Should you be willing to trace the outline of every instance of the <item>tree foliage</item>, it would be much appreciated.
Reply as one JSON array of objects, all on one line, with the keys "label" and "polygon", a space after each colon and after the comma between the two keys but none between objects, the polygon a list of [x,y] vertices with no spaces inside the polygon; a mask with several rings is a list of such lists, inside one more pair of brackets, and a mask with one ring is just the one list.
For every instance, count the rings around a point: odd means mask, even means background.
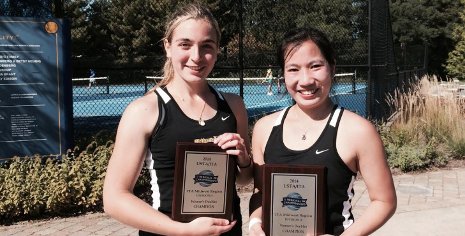
[{"label": "tree foliage", "polygon": [[52,11],[51,11],[53,4],[51,0],[20,0],[22,1],[14,0],[2,0],[0,3],[0,15],[6,16],[25,17],[52,17]]},{"label": "tree foliage", "polygon": [[[161,40],[163,36],[165,24],[167,18],[179,4],[183,4],[191,1],[178,1],[173,4],[173,1],[165,0],[156,1],[148,0],[136,0],[132,1],[118,0],[72,0],[67,2],[65,6],[68,18],[72,19],[73,54],[82,56],[83,63],[88,64],[94,61],[102,58],[109,63],[124,64],[130,64],[134,65],[147,63],[152,64],[160,64],[164,54]],[[226,24],[230,20],[231,10],[227,5],[235,2],[233,1],[204,0],[204,3],[208,5],[216,16],[224,22],[227,28],[230,24]],[[223,30],[224,39],[231,37],[228,33],[230,30]]]},{"label": "tree foliage", "polygon": [[458,11],[464,7],[458,0],[390,0],[390,6],[394,43],[398,45],[402,44],[408,50],[409,46],[421,44],[427,46],[430,52],[427,56],[429,62],[428,67],[430,73],[437,74],[443,78],[445,75],[443,65],[447,58],[447,52],[451,51],[454,45],[452,38],[452,29],[458,18]]},{"label": "tree foliage", "polygon": [[114,48],[111,38],[110,30],[108,26],[109,14],[108,10],[111,6],[111,1],[107,0],[94,0],[89,7],[90,9],[87,14],[89,23],[88,40],[87,42],[92,42],[92,47],[86,46],[86,54],[92,57],[98,57],[102,55],[112,55]]},{"label": "tree foliage", "polygon": [[[310,5],[308,0],[195,0],[209,6],[219,22],[223,36],[220,45],[222,50],[218,64],[228,66],[238,66],[239,29],[242,23],[244,38],[244,51],[246,67],[263,66],[274,63],[275,48],[284,32],[292,28],[302,26],[312,26],[325,31],[336,47],[338,64],[366,64],[368,59],[368,0],[312,0]],[[14,16],[51,17],[52,11],[57,3],[64,2],[65,17],[72,20],[72,48],[76,64],[85,67],[98,61],[101,66],[120,64],[159,67],[163,62],[164,54],[161,41],[167,16],[180,4],[192,2],[188,0],[173,1],[169,0],[135,0],[131,1],[119,0],[1,0],[0,5],[4,16]],[[449,75],[457,77],[463,52],[463,43],[460,39],[460,29],[453,30],[460,27],[459,11],[463,11],[465,2],[456,0],[390,0],[390,7],[394,44],[396,49],[402,45],[402,51],[398,53],[397,62],[420,67],[424,63],[423,54],[426,54],[429,72],[445,78],[445,66]],[[241,13],[243,21],[239,21]]]},{"label": "tree foliage", "polygon": [[[456,43],[454,50],[449,53],[446,65],[447,72],[450,77],[455,78],[462,80],[465,80],[465,8],[462,8],[460,14],[460,21],[455,24],[452,36]],[[465,7],[465,0],[461,0],[461,2]]]},{"label": "tree foliage", "polygon": [[166,12],[170,12],[170,6],[169,1],[164,1],[136,0],[132,1],[118,0],[113,0],[110,10],[108,23],[111,34],[111,39],[114,44],[116,56],[121,62],[143,62],[154,54],[158,54],[162,52],[159,42],[162,37],[163,27],[163,23],[166,18]]},{"label": "tree foliage", "polygon": [[[296,27],[311,26],[326,32],[328,36],[337,49],[338,64],[366,64],[367,58],[367,46],[368,22],[366,18],[367,10],[367,2],[363,0],[314,0],[311,5],[305,0],[296,0],[292,1],[282,0],[243,0],[241,6],[240,1],[230,0],[197,0],[209,6],[219,23],[222,33],[222,38],[220,45],[222,52],[219,58],[219,65],[228,65],[237,66],[239,29],[242,23],[245,40],[244,52],[246,64],[250,66],[264,66],[275,63],[275,48],[284,32]],[[163,36],[166,19],[179,4],[183,4],[192,1],[182,0],[178,1],[162,0],[158,1],[148,0],[136,0],[132,1],[118,0],[68,0],[65,6],[66,16],[72,20],[73,55],[80,56],[74,59],[78,65],[87,66],[99,59],[99,65],[107,63],[133,65],[146,65],[158,67],[163,63],[164,53],[161,41]],[[239,20],[242,13],[243,22]]]},{"label": "tree foliage", "polygon": [[[284,33],[291,28],[303,26],[311,26],[323,30],[334,44],[338,55],[338,64],[367,64],[368,54],[368,0],[314,0],[311,5],[307,0],[242,0],[242,9],[239,1],[229,0],[198,0],[209,6],[219,22],[223,36],[220,45],[222,50],[218,65],[238,65],[239,27],[242,23],[244,36],[244,51],[246,67],[263,66],[275,63],[275,47]],[[177,6],[192,1],[146,0],[125,1],[121,0],[65,0],[67,16],[72,19],[73,55],[82,55],[89,62],[93,58],[101,62],[148,65],[158,68],[163,63],[164,53],[161,42],[167,17]],[[391,16],[394,41],[395,45],[403,44],[406,51],[413,50],[403,56],[413,57],[426,51],[414,45],[426,45],[428,49],[429,72],[444,76],[444,66],[449,52],[453,49],[455,42],[452,37],[453,26],[457,22],[459,9],[463,9],[463,3],[453,0],[391,0]],[[411,60],[411,64],[423,63],[422,57]],[[239,21],[242,13],[243,22]]]},{"label": "tree foliage", "polygon": [[86,44],[87,46],[90,38],[89,34],[93,32],[91,30],[89,27],[88,19],[87,15],[89,11],[87,7],[87,0],[74,0],[66,2],[65,7],[68,17],[71,21],[72,27],[71,26],[72,49],[73,55],[78,56],[83,54],[86,55],[87,49]]},{"label": "tree foliage", "polygon": [[368,28],[367,23],[363,18],[367,6],[360,1],[342,0],[335,0],[331,1],[321,0],[314,0],[311,5],[307,0],[296,0],[292,1],[282,0],[263,0],[259,1],[244,1],[244,26],[246,30],[246,38],[253,42],[257,42],[256,45],[251,44],[245,49],[248,55],[252,56],[258,52],[256,51],[269,52],[274,56],[274,51],[284,33],[290,29],[297,27],[301,27],[312,26],[325,32],[333,43],[337,49],[338,59],[338,63],[354,63],[354,61],[366,61],[366,57],[362,58],[353,58],[354,55],[366,55],[366,44],[360,42],[367,40],[366,33]]}]

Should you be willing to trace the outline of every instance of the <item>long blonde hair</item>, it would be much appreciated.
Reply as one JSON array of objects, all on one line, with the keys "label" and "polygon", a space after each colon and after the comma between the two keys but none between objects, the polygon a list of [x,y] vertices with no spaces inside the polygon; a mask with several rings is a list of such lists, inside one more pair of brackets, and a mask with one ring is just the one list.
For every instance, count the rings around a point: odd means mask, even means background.
[{"label": "long blonde hair", "polygon": [[[208,22],[212,25],[215,30],[217,38],[217,45],[219,48],[219,43],[221,39],[221,32],[217,22],[210,10],[206,7],[197,3],[192,3],[177,9],[171,16],[167,22],[165,29],[165,33],[163,41],[167,41],[171,43],[173,33],[176,28],[183,22],[190,19],[200,19],[204,20]],[[172,63],[170,58],[166,58],[166,60],[163,69],[163,79],[156,85],[160,86],[164,86],[168,84],[174,77],[174,71]]]}]

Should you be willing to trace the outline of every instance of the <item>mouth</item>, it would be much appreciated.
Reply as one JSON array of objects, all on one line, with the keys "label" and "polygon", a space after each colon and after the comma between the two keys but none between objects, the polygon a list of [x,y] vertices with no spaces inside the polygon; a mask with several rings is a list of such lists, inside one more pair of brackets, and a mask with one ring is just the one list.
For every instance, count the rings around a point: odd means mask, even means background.
[{"label": "mouth", "polygon": [[199,72],[200,71],[205,67],[201,66],[187,66],[187,65],[185,66],[191,70]]},{"label": "mouth", "polygon": [[320,89],[316,88],[314,89],[305,90],[301,90],[298,92],[304,95],[313,95]]}]

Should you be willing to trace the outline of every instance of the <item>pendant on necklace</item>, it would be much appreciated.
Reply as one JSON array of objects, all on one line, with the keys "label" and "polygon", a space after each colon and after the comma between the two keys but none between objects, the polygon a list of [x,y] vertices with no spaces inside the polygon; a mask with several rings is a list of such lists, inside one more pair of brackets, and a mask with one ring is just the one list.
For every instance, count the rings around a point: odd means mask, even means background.
[{"label": "pendant on necklace", "polygon": [[304,140],[306,140],[306,136],[307,135],[303,134],[301,139]]},{"label": "pendant on necklace", "polygon": [[204,126],[205,126],[205,122],[202,118],[203,113],[206,105],[206,103],[205,101],[202,109],[202,110],[200,114],[199,120],[198,121],[199,125]]}]

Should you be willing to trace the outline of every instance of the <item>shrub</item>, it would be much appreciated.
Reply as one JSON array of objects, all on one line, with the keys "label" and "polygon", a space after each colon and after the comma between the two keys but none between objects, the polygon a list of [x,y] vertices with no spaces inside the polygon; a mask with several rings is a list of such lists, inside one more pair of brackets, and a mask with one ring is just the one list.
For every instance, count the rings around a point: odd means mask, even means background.
[{"label": "shrub", "polygon": [[[85,138],[90,143],[82,150],[78,147],[61,156],[50,156],[16,157],[7,162],[0,164],[0,220],[0,224],[6,224],[22,220],[37,219],[58,216],[66,216],[79,214],[91,211],[103,211],[103,184],[109,160],[113,150],[113,133],[104,131],[94,136]],[[143,169],[134,189],[135,195],[146,200],[150,197],[149,172]],[[83,140],[77,140],[82,144]]]},{"label": "shrub", "polygon": [[0,181],[3,183],[0,186],[0,220],[2,223],[25,219],[37,218],[45,216],[66,215],[101,209],[103,184],[106,169],[111,152],[113,148],[113,144],[110,140],[107,144],[101,146],[91,143],[86,150],[82,151],[78,156],[74,156],[75,151],[71,151],[65,155],[57,157],[44,157],[38,156],[21,158],[17,157],[13,158],[10,162],[3,164],[0,169]]},{"label": "shrub", "polygon": [[410,140],[407,134],[404,130],[396,130],[398,131],[385,132],[381,135],[385,144],[386,154],[387,152],[389,166],[392,168],[397,168],[404,172],[426,169],[431,166],[442,166],[446,165],[450,155],[444,147],[434,139],[430,140],[430,142],[426,144],[420,144]]},{"label": "shrub", "polygon": [[456,98],[453,93],[445,93],[446,89],[449,84],[441,85],[433,78],[424,77],[419,84],[413,85],[410,90],[403,92],[396,90],[394,94],[388,100],[394,111],[398,112],[397,119],[393,121],[389,128],[382,131],[382,137],[385,144],[389,163],[392,167],[407,171],[423,169],[433,166],[441,166],[446,164],[449,159],[454,158],[463,158],[465,153],[465,133],[462,128],[465,127],[464,110],[464,101]]}]

